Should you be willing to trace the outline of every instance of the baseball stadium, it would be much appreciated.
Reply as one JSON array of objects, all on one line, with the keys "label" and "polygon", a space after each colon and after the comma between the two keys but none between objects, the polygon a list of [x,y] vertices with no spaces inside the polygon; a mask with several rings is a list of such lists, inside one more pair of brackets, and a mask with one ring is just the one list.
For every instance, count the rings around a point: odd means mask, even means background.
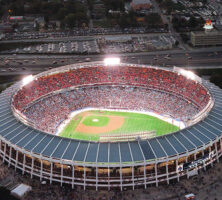
[{"label": "baseball stadium", "polygon": [[197,175],[200,169],[205,169],[209,166],[213,167],[214,162],[218,162],[222,152],[222,90],[213,84],[199,77],[193,73],[180,68],[164,68],[153,66],[121,63],[119,59],[109,58],[104,61],[73,64],[49,70],[34,76],[30,75],[8,88],[0,94],[0,157],[4,162],[32,178],[38,178],[42,181],[46,181],[50,184],[56,182],[62,185],[67,184],[73,188],[79,186],[84,188],[109,189],[118,188],[122,190],[127,187],[134,189],[138,187],[145,187],[149,185],[170,184],[170,182]]}]

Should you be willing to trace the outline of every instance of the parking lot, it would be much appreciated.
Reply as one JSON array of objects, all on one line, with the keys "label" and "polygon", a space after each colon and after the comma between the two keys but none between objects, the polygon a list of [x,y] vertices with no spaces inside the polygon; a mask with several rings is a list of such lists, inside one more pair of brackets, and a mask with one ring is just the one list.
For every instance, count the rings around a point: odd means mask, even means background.
[{"label": "parking lot", "polygon": [[4,40],[21,40],[34,39],[53,38],[60,38],[78,36],[87,36],[102,35],[106,35],[113,34],[111,35],[120,34],[135,34],[154,33],[163,33],[167,32],[167,29],[162,28],[156,29],[158,28],[152,28],[138,27],[132,28],[134,27],[130,28],[123,28],[125,29],[117,28],[93,28],[89,29],[81,28],[73,28],[73,30],[65,31],[60,31],[40,32],[33,32],[35,31],[29,32],[21,32],[9,33],[5,34]]},{"label": "parking lot", "polygon": [[105,39],[99,41],[99,45],[101,50],[101,52],[108,53],[126,53],[143,52],[157,50],[165,50],[174,48],[176,43],[176,39],[171,35],[168,35],[164,36],[149,36],[129,37],[113,38],[109,37],[105,37]]},{"label": "parking lot", "polygon": [[3,52],[5,53],[48,53],[48,54],[53,53],[73,53],[80,54],[85,53],[87,54],[100,53],[100,51],[97,43],[96,40],[91,40],[89,41],[70,41],[66,42],[50,43],[41,44],[37,45],[29,46],[22,48],[18,48],[8,51]]},{"label": "parking lot", "polygon": [[150,36],[146,35],[130,36],[132,35],[114,36],[104,36],[98,37],[94,39],[78,40],[73,40],[62,42],[57,41],[53,42],[47,42],[42,44],[38,44],[26,46],[20,47],[14,49],[3,51],[0,53],[15,54],[85,54],[83,55],[92,54],[98,54],[103,53],[107,54],[120,53],[146,52],[160,50],[167,50],[171,49],[176,48],[176,40],[170,33],[165,35],[154,35]]}]

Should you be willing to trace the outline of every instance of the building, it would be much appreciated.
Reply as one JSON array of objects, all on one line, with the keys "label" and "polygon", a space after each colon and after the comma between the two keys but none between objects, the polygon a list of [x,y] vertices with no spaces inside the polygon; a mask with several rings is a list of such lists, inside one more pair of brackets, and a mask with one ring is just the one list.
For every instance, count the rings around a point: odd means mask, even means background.
[{"label": "building", "polygon": [[218,31],[214,30],[215,31],[207,32],[191,32],[191,44],[194,46],[205,46],[218,45],[222,45],[222,31]]},{"label": "building", "polygon": [[23,21],[24,19],[24,17],[22,16],[10,16],[9,20],[12,22],[14,22]]},{"label": "building", "polygon": [[131,7],[134,11],[145,10],[150,9],[150,8],[152,5],[150,1],[151,0],[133,0],[130,5]]},{"label": "building", "polygon": [[[50,183],[57,182],[61,184],[70,184],[74,189],[74,186],[81,186],[85,189],[95,187],[97,191],[100,188],[119,188],[122,190],[126,187],[134,188],[140,186],[146,187],[151,184],[157,185],[162,182],[168,184],[174,179],[178,181],[184,177],[189,177],[197,174],[200,169],[206,169],[207,166],[213,166],[213,162],[218,161],[222,154],[222,115],[221,104],[222,90],[208,81],[202,80],[199,77],[195,78],[192,74],[186,74],[184,70],[179,71],[175,69],[169,70],[147,66],[122,63],[119,67],[115,67],[110,70],[100,62],[93,62],[85,64],[74,64],[44,72],[36,76],[36,78],[51,76],[53,74],[69,73],[73,69],[80,78],[75,80],[92,80],[90,85],[95,83],[105,84],[110,76],[109,84],[116,76],[119,83],[124,83],[127,79],[127,84],[136,82],[137,88],[141,83],[144,88],[144,83],[145,79],[132,79],[127,75],[129,70],[138,71],[142,74],[157,70],[161,70],[166,76],[171,75],[180,76],[180,80],[189,81],[189,86],[193,85],[196,88],[201,88],[199,95],[204,95],[209,97],[204,108],[195,118],[194,124],[188,124],[187,128],[174,133],[151,139],[130,141],[129,140],[118,142],[95,142],[64,138],[38,130],[34,126],[27,118],[23,118],[19,110],[13,105],[16,101],[14,98],[25,84],[21,81],[16,83],[0,94],[0,158],[5,162],[19,170],[24,174],[30,174],[31,178],[37,177],[41,180],[48,180]],[[90,69],[91,72],[99,72],[98,68],[110,73],[107,77],[99,79],[91,77],[92,78],[82,79],[86,74],[80,72]],[[155,76],[152,76],[147,85],[149,88],[153,83],[156,87]],[[121,77],[115,70],[123,69]],[[195,92],[193,102],[199,99]],[[196,82],[191,84],[191,75]],[[181,86],[187,85],[182,83]],[[120,78],[124,75],[124,79]],[[212,94],[212,98],[208,96]]]},{"label": "building", "polygon": [[11,24],[0,24],[0,33],[8,33],[13,31],[13,28]]}]

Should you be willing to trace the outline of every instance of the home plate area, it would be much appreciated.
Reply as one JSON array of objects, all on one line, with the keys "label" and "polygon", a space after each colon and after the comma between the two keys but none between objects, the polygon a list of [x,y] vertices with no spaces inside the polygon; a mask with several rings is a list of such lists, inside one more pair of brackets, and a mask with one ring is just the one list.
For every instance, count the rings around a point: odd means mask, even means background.
[{"label": "home plate area", "polygon": [[78,132],[94,134],[107,133],[115,130],[121,128],[124,122],[124,117],[120,116],[106,115],[107,116],[96,114],[86,113],[83,117],[81,121],[77,127],[76,127],[75,131]]}]

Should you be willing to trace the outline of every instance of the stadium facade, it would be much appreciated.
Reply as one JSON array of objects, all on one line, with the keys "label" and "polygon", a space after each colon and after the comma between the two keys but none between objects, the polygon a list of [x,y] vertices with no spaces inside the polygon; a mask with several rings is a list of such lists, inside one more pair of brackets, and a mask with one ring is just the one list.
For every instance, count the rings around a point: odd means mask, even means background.
[{"label": "stadium facade", "polygon": [[[146,187],[151,184],[158,186],[161,182],[169,184],[171,180],[175,180],[179,181],[182,177],[188,177],[197,174],[200,169],[204,169],[218,160],[222,154],[222,90],[213,84],[209,82],[196,77],[195,81],[207,90],[210,97],[204,109],[193,119],[187,122],[187,127],[177,132],[151,139],[119,142],[108,142],[104,143],[100,142],[84,141],[65,138],[43,132],[35,128],[35,124],[30,124],[28,119],[24,118],[17,108],[14,106],[15,96],[20,91],[23,86],[22,81],[18,82],[7,89],[0,94],[0,155],[2,160],[20,171],[24,174],[30,174],[31,178],[37,177],[41,180],[48,180],[50,183],[58,181],[61,185],[66,184],[70,184],[73,188],[78,185],[84,188],[90,187],[111,189],[116,187],[121,189],[128,187],[134,188],[140,186]],[[41,77],[74,69],[89,67],[102,66],[103,62],[95,62],[93,63],[85,63],[66,66],[51,70],[37,75],[35,79]],[[150,68],[150,66],[125,64],[120,64],[118,67],[124,66],[141,68]],[[174,73],[178,73],[178,71],[168,70]],[[160,68],[154,68],[157,70],[164,70]]]}]

